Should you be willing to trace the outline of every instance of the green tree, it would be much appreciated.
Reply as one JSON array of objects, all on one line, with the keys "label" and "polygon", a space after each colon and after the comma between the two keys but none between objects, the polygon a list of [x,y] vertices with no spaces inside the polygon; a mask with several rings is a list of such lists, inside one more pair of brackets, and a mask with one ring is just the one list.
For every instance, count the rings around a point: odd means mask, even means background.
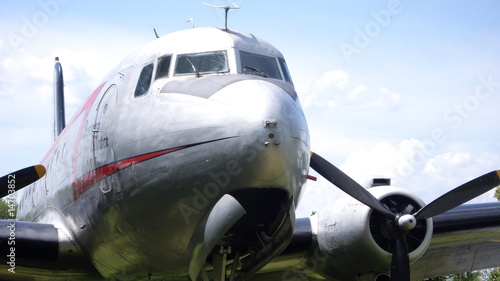
[{"label": "green tree", "polygon": [[7,202],[4,200],[0,200],[0,219],[3,220],[15,219],[17,216],[17,203],[12,204],[14,205],[9,206]]},{"label": "green tree", "polygon": [[9,209],[8,205],[7,204],[4,200],[0,200],[0,219],[5,220],[10,218],[8,209]]},{"label": "green tree", "polygon": [[500,267],[498,267],[491,270],[488,275],[488,280],[493,281],[500,281]]},{"label": "green tree", "polygon": [[456,274],[447,275],[447,276],[437,277],[425,279],[421,280],[423,281],[475,281],[486,280],[481,278],[486,276],[483,271],[471,271],[473,272],[468,272]]},{"label": "green tree", "polygon": [[474,271],[470,272],[467,272],[453,275],[453,281],[476,281],[483,280],[480,278],[484,276],[483,271]]},{"label": "green tree", "polygon": [[440,277],[436,277],[424,279],[420,280],[422,281],[446,281],[448,280],[448,276],[444,276]]}]

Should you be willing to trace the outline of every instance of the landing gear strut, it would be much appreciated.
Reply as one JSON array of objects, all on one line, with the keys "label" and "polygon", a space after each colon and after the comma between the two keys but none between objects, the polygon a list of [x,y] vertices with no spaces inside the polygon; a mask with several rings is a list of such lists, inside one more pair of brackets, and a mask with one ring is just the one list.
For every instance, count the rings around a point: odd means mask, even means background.
[{"label": "landing gear strut", "polygon": [[214,281],[226,281],[226,270],[227,254],[231,254],[231,247],[227,247],[221,246],[220,247],[218,251],[213,257],[213,265],[214,277]]},{"label": "landing gear strut", "polygon": [[[227,276],[227,255],[231,253],[231,247],[220,246],[220,247],[216,254],[213,255],[213,265],[214,281],[234,281],[235,279],[239,261],[239,255],[237,252],[234,257],[233,263],[231,266],[231,271],[229,276]],[[208,281],[209,280],[206,274],[203,269],[202,276],[204,281]]]}]

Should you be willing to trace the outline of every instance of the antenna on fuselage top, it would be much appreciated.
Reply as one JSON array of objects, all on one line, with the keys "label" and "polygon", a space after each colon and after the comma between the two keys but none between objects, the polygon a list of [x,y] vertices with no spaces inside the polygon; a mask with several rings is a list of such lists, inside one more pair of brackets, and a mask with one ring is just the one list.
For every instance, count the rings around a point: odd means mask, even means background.
[{"label": "antenna on fuselage top", "polygon": [[195,27],[194,20],[191,18],[190,18],[186,20],[186,22],[190,22],[191,24],[191,28],[194,28]]},{"label": "antenna on fuselage top", "polygon": [[153,30],[155,34],[156,38],[159,38],[159,36],[155,28],[153,28]]},{"label": "antenna on fuselage top", "polygon": [[202,4],[209,6],[219,8],[221,8],[225,10],[225,30],[228,30],[227,25],[228,11],[231,9],[240,9],[240,7],[235,4],[232,5],[234,6],[222,6],[214,5],[202,2],[204,3]]}]

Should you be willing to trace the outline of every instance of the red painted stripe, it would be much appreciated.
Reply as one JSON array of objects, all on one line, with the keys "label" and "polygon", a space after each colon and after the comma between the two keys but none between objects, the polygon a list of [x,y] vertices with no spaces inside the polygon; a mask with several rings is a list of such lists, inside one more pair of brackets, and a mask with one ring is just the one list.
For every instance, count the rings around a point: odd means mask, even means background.
[{"label": "red painted stripe", "polygon": [[[76,112],[60,134],[59,135],[54,142],[41,161],[41,163],[44,163],[47,158],[52,152],[57,143],[59,142],[62,137],[66,132],[72,125],[81,113],[86,110],[88,111],[92,105],[100,91],[105,84],[104,82],[103,84],[96,89],[85,101]],[[85,121],[84,119],[82,122]]]},{"label": "red painted stripe", "polygon": [[176,151],[208,143],[230,139],[236,137],[226,137],[224,138],[216,139],[202,142],[189,144],[182,146],[167,149],[144,154],[121,160],[109,164],[98,168],[95,170],[73,181],[72,185],[73,189],[73,195],[75,200],[93,185],[104,178],[113,174],[134,164],[138,163],[163,155]]},{"label": "red painted stripe", "polygon": [[150,153],[133,157],[115,162],[101,167],[89,173],[78,179],[73,182],[73,195],[75,200],[93,185],[104,178],[113,174],[134,164],[156,157],[167,154],[171,152],[183,149],[190,146],[182,146],[184,147],[179,147]]},{"label": "red painted stripe", "polygon": [[[99,94],[104,87],[105,83],[104,83],[96,89],[87,99],[78,111],[79,113],[83,112],[84,114],[80,126],[78,130],[73,153],[72,162],[72,168],[71,179],[73,182],[76,178],[77,163],[78,161],[78,155],[80,143],[84,129],[87,118],[90,112],[90,110],[96,99]],[[94,120],[88,123],[93,125]],[[77,116],[79,115],[74,115]]]}]

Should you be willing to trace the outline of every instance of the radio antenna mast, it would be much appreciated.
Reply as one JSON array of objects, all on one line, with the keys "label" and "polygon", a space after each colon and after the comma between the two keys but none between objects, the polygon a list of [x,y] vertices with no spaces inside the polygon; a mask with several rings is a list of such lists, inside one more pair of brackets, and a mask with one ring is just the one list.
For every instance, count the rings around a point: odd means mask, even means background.
[{"label": "radio antenna mast", "polygon": [[190,22],[191,24],[191,28],[194,28],[195,26],[195,24],[193,18],[190,18],[186,20],[186,22]]},{"label": "radio antenna mast", "polygon": [[234,6],[224,6],[214,5],[202,2],[204,3],[202,4],[209,6],[217,8],[221,8],[225,10],[225,30],[228,30],[227,25],[228,11],[231,9],[240,9],[240,6],[238,6],[235,4],[232,5]]}]

